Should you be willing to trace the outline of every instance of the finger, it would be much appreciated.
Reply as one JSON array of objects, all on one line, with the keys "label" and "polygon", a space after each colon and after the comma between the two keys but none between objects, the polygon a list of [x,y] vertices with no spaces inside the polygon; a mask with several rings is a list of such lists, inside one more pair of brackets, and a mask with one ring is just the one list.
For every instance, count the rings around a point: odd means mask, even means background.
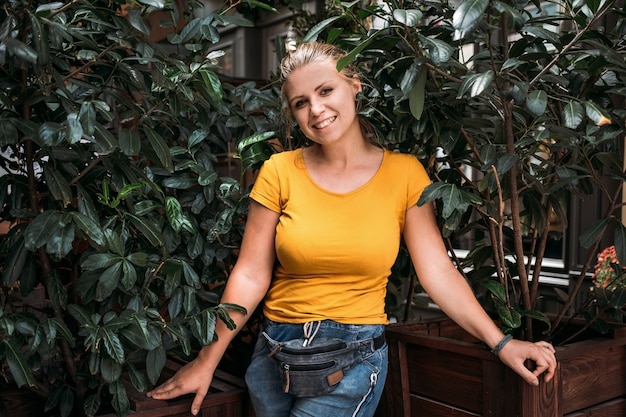
[{"label": "finger", "polygon": [[202,403],[204,399],[206,393],[197,392],[191,405],[191,412],[193,416],[198,415]]},{"label": "finger", "polygon": [[556,351],[553,345],[545,341],[541,341],[534,343],[538,346],[549,349],[550,352],[555,353]]},{"label": "finger", "polygon": [[170,383],[170,380],[167,380],[167,381],[151,390],[146,393],[147,396],[151,397],[154,395],[158,395],[167,390],[165,387]]},{"label": "finger", "polygon": [[173,380],[169,380],[164,383],[158,387],[146,394],[149,396],[158,399],[166,399],[174,397],[176,395],[173,395],[177,389],[177,384]]},{"label": "finger", "polygon": [[521,376],[523,380],[529,384],[536,386],[540,383],[539,382],[536,375],[532,372],[525,366],[523,362],[522,363],[514,362],[511,367],[515,372]]}]

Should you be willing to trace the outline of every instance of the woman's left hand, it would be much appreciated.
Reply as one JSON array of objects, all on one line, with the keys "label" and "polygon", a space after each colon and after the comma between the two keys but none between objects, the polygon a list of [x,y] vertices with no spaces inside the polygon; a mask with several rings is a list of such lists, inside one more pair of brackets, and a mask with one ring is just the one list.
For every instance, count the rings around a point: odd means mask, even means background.
[{"label": "woman's left hand", "polygon": [[[533,343],[519,340],[510,340],[500,351],[498,355],[501,361],[512,369],[517,373],[528,383],[535,386],[539,385],[539,378],[543,373],[545,382],[550,381],[554,376],[556,371],[557,361],[555,355],[555,349],[550,343],[543,341]],[[532,370],[528,369],[525,364],[527,360],[533,361],[536,367]]]}]

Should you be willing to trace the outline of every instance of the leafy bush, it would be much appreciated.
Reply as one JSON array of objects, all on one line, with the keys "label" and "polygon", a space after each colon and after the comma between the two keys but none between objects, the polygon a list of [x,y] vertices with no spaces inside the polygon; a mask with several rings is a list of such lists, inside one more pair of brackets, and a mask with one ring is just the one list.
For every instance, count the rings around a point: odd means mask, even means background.
[{"label": "leafy bush", "polygon": [[[184,356],[213,341],[215,321],[222,320],[232,326],[228,312],[239,306],[219,304],[220,291],[236,256],[247,208],[244,179],[225,176],[218,166],[231,158],[229,144],[276,124],[276,94],[260,90],[250,83],[235,86],[222,82],[216,73],[215,54],[205,54],[207,46],[219,39],[218,29],[226,24],[252,25],[243,18],[219,10],[203,18],[190,18],[193,12],[147,0],[128,6],[125,1],[56,2],[10,0],[0,10],[0,148],[0,215],[7,234],[0,235],[0,269],[2,276],[0,300],[0,372],[8,382],[27,387],[47,399],[46,410],[56,409],[63,417],[73,413],[95,415],[104,403],[111,403],[117,414],[126,415],[130,405],[120,375],[125,371],[140,392],[158,379],[168,353]],[[169,10],[175,22],[181,13],[190,20],[182,31],[170,33],[168,42],[157,44],[149,40],[148,14],[157,9]],[[244,161],[244,168],[254,167],[254,159]],[[245,150],[265,149],[253,144]]]}]

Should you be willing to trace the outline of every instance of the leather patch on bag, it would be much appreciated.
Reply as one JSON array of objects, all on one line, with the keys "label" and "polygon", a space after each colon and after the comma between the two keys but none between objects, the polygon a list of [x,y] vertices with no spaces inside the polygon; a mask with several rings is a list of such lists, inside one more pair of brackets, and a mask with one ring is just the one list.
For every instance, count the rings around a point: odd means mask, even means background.
[{"label": "leather patch on bag", "polygon": [[331,387],[337,384],[342,380],[344,375],[342,369],[338,369],[338,370],[328,375],[327,378],[328,383]]}]

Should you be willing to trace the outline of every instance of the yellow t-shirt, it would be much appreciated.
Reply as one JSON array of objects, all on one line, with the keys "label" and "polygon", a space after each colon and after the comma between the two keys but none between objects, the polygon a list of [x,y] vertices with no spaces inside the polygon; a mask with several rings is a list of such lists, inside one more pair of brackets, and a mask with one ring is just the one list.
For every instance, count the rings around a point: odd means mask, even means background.
[{"label": "yellow t-shirt", "polygon": [[302,157],[302,149],[274,154],[262,167],[249,196],[267,208],[280,214],[275,240],[277,260],[271,285],[265,299],[264,313],[267,318],[279,322],[302,323],[310,321],[328,319],[347,324],[384,324],[388,323],[384,303],[388,278],[398,253],[406,210],[416,204],[421,192],[431,182],[421,163],[412,155],[385,151],[382,163],[375,175],[364,185],[350,192],[339,194],[321,188],[308,176]]}]

